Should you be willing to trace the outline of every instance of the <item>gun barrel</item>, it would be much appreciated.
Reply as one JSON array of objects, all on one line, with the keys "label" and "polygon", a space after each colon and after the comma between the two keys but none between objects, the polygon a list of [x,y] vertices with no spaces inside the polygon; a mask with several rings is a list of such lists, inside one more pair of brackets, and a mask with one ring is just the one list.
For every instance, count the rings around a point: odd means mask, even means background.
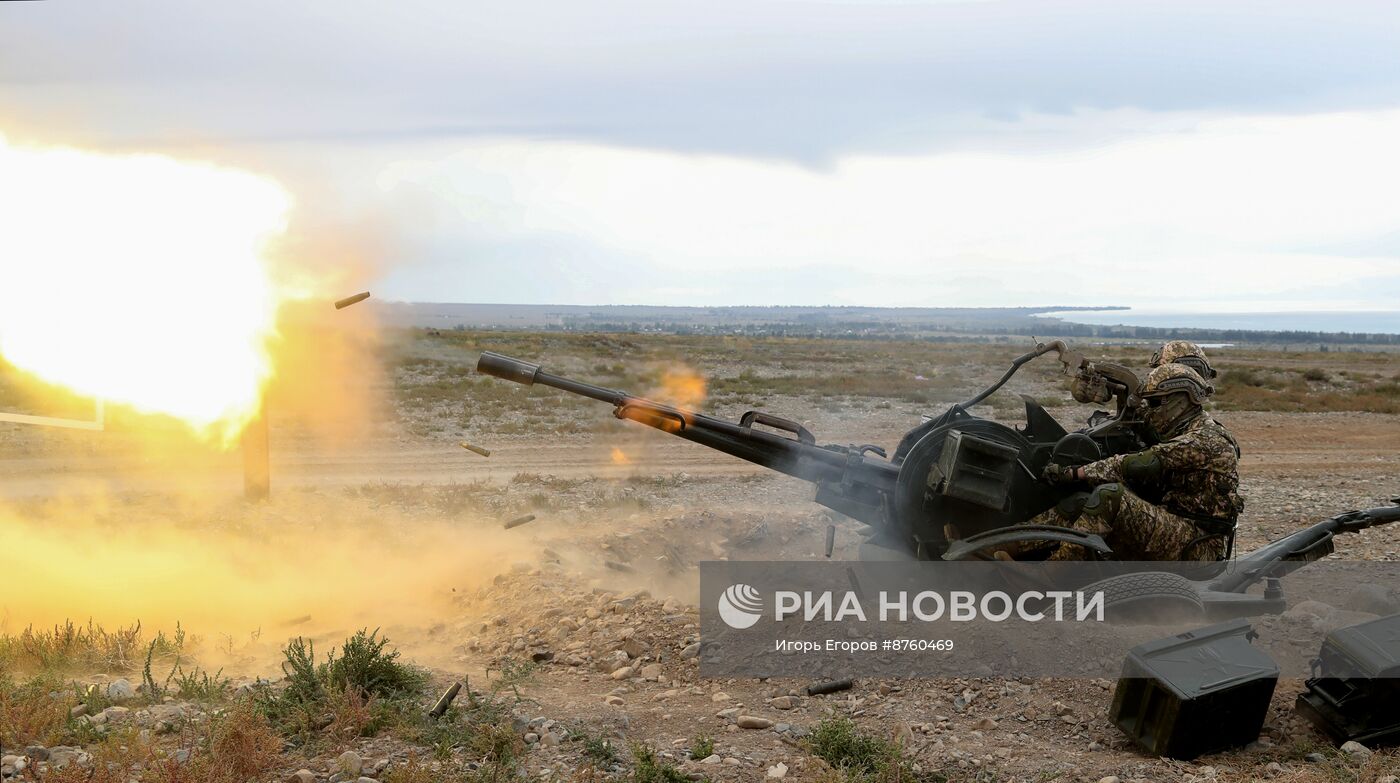
[{"label": "gun barrel", "polygon": [[533,385],[541,366],[489,351],[481,354],[477,366],[478,372],[525,385]]},{"label": "gun barrel", "polygon": [[623,392],[581,382],[546,372],[539,365],[488,351],[481,354],[476,369],[484,374],[528,386],[537,384],[547,386],[619,406],[630,397]]},{"label": "gun barrel", "polygon": [[[611,404],[617,417],[628,419],[782,473],[814,483],[857,504],[853,506],[842,503],[840,510],[870,524],[878,524],[883,506],[882,497],[893,491],[899,467],[883,459],[874,459],[844,447],[818,446],[801,425],[775,416],[749,413],[737,423],[686,409],[548,373],[538,365],[492,352],[483,352],[476,367],[482,373],[525,385],[543,385]],[[795,439],[755,429],[753,424],[762,424],[792,433]]]}]

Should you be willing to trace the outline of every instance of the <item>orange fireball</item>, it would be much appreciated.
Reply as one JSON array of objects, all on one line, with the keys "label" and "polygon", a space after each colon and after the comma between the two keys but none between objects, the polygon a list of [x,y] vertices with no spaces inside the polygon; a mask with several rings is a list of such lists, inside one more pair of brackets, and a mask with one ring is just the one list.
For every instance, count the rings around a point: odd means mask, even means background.
[{"label": "orange fireball", "polygon": [[0,357],[44,381],[141,412],[173,416],[216,443],[230,444],[258,410],[262,391],[273,373],[269,351],[282,294],[273,283],[263,257],[269,243],[284,232],[293,200],[277,183],[250,173],[153,155],[108,155],[61,148],[12,147],[0,139],[0,333]]}]

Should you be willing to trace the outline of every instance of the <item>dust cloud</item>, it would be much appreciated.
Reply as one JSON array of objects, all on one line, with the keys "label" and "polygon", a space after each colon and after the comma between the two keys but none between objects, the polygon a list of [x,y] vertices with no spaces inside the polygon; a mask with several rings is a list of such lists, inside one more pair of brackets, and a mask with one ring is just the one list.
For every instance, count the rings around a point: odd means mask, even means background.
[{"label": "dust cloud", "polygon": [[[0,424],[0,459],[8,474],[0,488],[0,552],[9,553],[0,585],[0,634],[91,621],[112,629],[141,622],[147,634],[180,626],[203,641],[203,656],[216,646],[232,658],[262,659],[265,646],[302,634],[337,641],[361,627],[410,628],[438,623],[456,590],[470,589],[514,560],[516,545],[474,515],[437,516],[414,513],[385,498],[361,497],[337,488],[276,491],[267,503],[245,504],[237,491],[239,430],[251,415],[233,420],[215,438],[201,421],[113,398],[107,403],[105,431],[98,433]],[[143,153],[48,150],[21,158],[42,182],[49,160],[115,177],[138,165],[210,177],[215,191],[225,182],[212,166],[247,166],[287,193],[287,220],[252,261],[239,256],[240,270],[261,266],[257,290],[276,292],[257,301],[234,292],[183,287],[156,275],[111,274],[102,292],[105,323],[77,310],[54,309],[45,318],[60,319],[75,336],[68,342],[101,357],[104,334],[124,334],[121,318],[138,322],[154,339],[110,346],[105,351],[139,355],[144,363],[110,360],[98,378],[75,393],[61,373],[32,373],[11,357],[0,357],[0,409],[34,415],[90,418],[96,396],[111,388],[180,386],[182,375],[230,369],[200,329],[227,323],[219,313],[200,312],[200,302],[211,297],[235,315],[274,305],[270,328],[244,328],[232,342],[266,354],[267,366],[240,380],[253,387],[253,403],[272,424],[274,458],[315,459],[385,436],[394,419],[382,357],[382,333],[373,304],[334,310],[333,300],[374,286],[393,255],[382,222],[351,213],[316,189],[297,186],[306,176],[276,171],[227,151],[182,152],[177,160]],[[127,241],[106,251],[114,257],[145,259],[145,245],[173,231],[199,248],[194,226],[171,226],[157,207],[182,203],[178,194],[152,186],[148,204],[135,197],[125,207],[148,222],[119,236]],[[54,324],[36,318],[9,324],[8,342],[19,346],[54,332]],[[206,254],[185,254],[181,281],[195,281],[224,251],[212,237]],[[61,257],[67,265],[114,266],[102,253]],[[185,203],[182,208],[218,226],[217,204]],[[143,365],[171,376],[168,384],[138,372]],[[56,285],[26,294],[57,296]]]},{"label": "dust cloud", "polygon": [[0,593],[0,633],[14,634],[29,626],[43,629],[70,620],[81,625],[93,621],[110,629],[138,622],[151,632],[181,627],[204,641],[194,655],[202,662],[221,649],[220,663],[260,665],[289,637],[301,635],[336,643],[360,627],[381,627],[395,635],[414,634],[452,615],[453,597],[477,588],[526,553],[521,545],[481,518],[424,519],[358,497],[288,492],[258,506],[196,497],[118,497],[103,495],[0,505],[0,551],[11,553]]}]

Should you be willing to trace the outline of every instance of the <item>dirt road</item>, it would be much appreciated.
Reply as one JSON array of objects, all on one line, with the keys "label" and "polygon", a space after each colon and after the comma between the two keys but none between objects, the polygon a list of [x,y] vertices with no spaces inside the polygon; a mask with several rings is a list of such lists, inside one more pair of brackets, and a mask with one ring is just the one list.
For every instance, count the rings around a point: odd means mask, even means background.
[{"label": "dirt road", "polygon": [[[483,437],[479,442],[493,452],[489,459],[462,450],[454,439],[357,440],[331,446],[274,437],[272,462],[275,485],[288,488],[349,486],[377,482],[446,484],[506,480],[522,472],[568,477],[618,478],[635,475],[665,475],[682,472],[698,476],[763,474],[758,466],[639,427],[621,441],[580,435]],[[1393,481],[1393,492],[1400,495],[1400,417],[1365,413],[1291,414],[1235,411],[1220,416],[1238,437],[1243,453],[1241,472],[1246,480],[1313,475],[1324,485],[1330,475]],[[42,497],[74,492],[238,491],[242,481],[240,454],[209,451],[181,454],[177,462],[156,457],[133,462],[127,451],[111,445],[61,456],[7,455],[0,445],[0,497]],[[849,415],[820,418],[812,424],[820,437],[831,442],[873,442],[891,449],[905,429],[918,421],[874,411],[869,420]],[[1062,422],[1071,422],[1083,410],[1059,409],[1052,411]],[[621,451],[627,462],[620,462],[614,449]],[[97,433],[91,438],[122,437]]]}]

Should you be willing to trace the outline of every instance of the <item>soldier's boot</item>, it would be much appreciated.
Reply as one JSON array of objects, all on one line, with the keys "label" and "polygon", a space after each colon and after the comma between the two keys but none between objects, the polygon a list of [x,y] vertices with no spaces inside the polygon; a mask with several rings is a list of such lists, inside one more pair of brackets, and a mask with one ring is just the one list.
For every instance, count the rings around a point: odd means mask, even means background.
[{"label": "soldier's boot", "polygon": [[[1076,492],[1067,496],[1054,506],[1027,521],[1025,525],[1044,525],[1064,527],[1074,527],[1082,513],[1089,496],[1088,492]],[[992,555],[1000,559],[1014,559],[1032,551],[1048,549],[1053,546],[1053,543],[1031,541],[1005,545],[1003,549],[995,551]],[[1002,558],[1000,554],[1005,554],[1007,558]]]}]

